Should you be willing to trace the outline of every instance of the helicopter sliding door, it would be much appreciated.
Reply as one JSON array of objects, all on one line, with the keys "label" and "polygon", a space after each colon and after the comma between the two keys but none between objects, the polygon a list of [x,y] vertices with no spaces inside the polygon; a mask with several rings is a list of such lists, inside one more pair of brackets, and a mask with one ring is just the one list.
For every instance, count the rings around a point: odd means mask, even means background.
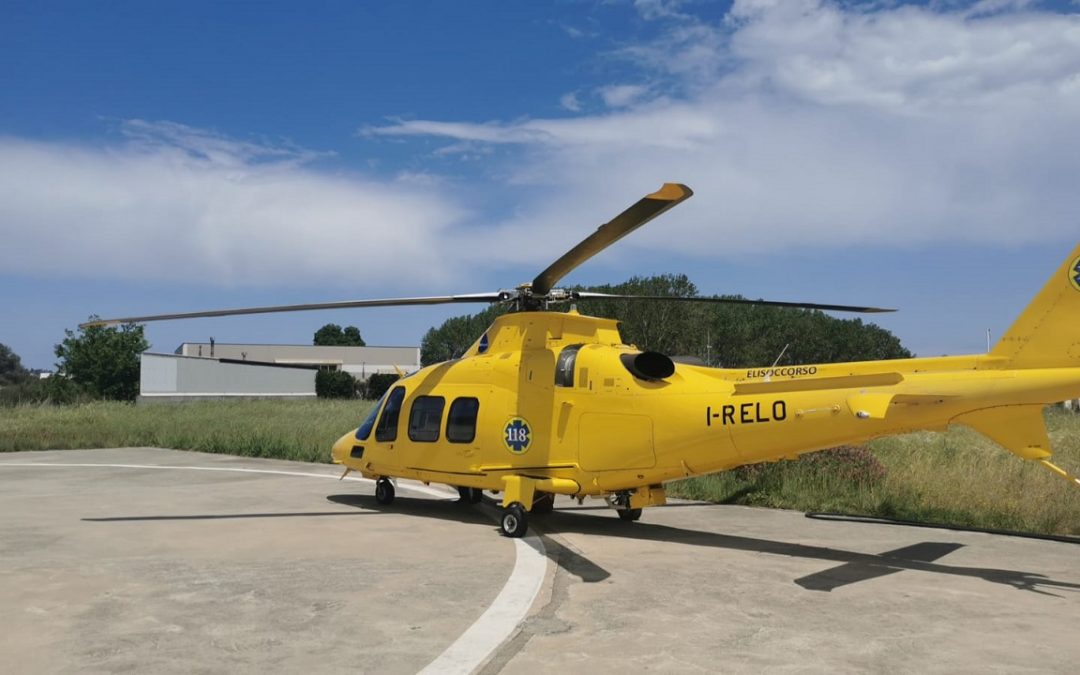
[{"label": "helicopter sliding door", "polygon": [[399,444],[405,468],[458,475],[475,473],[481,445],[477,427],[482,415],[480,399],[469,392],[456,392],[454,388],[447,388],[435,393],[413,395],[406,400],[402,413],[407,440]]}]

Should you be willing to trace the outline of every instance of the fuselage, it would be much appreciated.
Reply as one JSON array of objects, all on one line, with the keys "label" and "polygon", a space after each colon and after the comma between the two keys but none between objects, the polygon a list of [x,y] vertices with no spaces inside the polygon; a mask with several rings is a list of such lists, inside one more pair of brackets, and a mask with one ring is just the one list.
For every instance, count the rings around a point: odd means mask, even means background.
[{"label": "fuselage", "polygon": [[[793,458],[803,453],[918,429],[941,429],[965,413],[1007,405],[1040,405],[1080,395],[1080,368],[1008,370],[1006,360],[988,355],[737,369],[712,368],[679,363],[667,377],[643,377],[627,368],[626,358],[641,351],[622,342],[616,321],[570,313],[522,312],[501,316],[460,359],[429,366],[395,384],[374,412],[368,428],[348,433],[333,447],[334,460],[370,477],[393,476],[493,490],[501,490],[504,477],[514,475],[549,480],[550,491],[581,495],[610,493],[759,462]],[[397,405],[397,420],[389,410]]]}]

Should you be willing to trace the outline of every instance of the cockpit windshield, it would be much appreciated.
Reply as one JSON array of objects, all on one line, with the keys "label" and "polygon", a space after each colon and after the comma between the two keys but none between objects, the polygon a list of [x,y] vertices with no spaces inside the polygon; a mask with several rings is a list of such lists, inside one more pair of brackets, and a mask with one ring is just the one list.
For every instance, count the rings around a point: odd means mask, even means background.
[{"label": "cockpit windshield", "polygon": [[366,441],[370,435],[376,419],[377,415],[389,393],[389,388],[387,391],[371,409],[368,415],[364,420],[358,429],[355,436],[357,440]]}]

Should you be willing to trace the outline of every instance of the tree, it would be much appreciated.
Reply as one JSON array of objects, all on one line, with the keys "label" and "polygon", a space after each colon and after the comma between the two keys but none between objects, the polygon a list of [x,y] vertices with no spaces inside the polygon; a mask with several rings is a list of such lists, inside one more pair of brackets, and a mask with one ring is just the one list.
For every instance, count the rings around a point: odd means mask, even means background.
[{"label": "tree", "polygon": [[[580,310],[586,314],[619,320],[623,341],[644,350],[658,351],[673,356],[695,356],[710,364],[728,367],[770,366],[784,352],[779,364],[787,365],[904,358],[913,356],[890,331],[857,319],[838,319],[819,311],[777,307],[638,300],[598,300],[580,300]],[[494,306],[478,314],[452,318],[427,332],[422,342],[421,359],[424,365],[459,357],[506,308]],[[586,289],[615,294],[687,297],[698,297],[697,287],[684,275],[660,275],[651,277],[634,277],[623,283]]]},{"label": "tree", "polygon": [[[589,300],[582,302],[581,309],[590,315],[614,318],[620,322],[620,331],[625,342],[644,349],[672,355],[698,355],[705,342],[704,327],[709,309],[706,305],[698,303],[670,302],[642,300]],[[634,277],[620,284],[594,287],[587,290],[616,294],[675,297],[696,297],[699,291],[687,276],[666,274],[650,277]]]},{"label": "tree", "polygon": [[488,327],[496,317],[506,312],[506,308],[500,305],[494,305],[476,314],[450,318],[438,327],[429,329],[422,340],[421,349],[421,364],[426,365],[458,358],[473,344]]},{"label": "tree", "polygon": [[22,366],[20,357],[11,350],[7,345],[0,343],[0,386],[20,383],[26,380],[29,376],[28,371]]},{"label": "tree", "polygon": [[64,332],[66,336],[62,343],[55,346],[55,354],[60,360],[57,364],[57,377],[67,378],[86,389],[91,394],[101,398],[133,401],[139,392],[139,354],[149,348],[142,325],[126,324],[120,327],[93,326],[80,329],[78,335],[69,329]]},{"label": "tree", "polygon": [[359,329],[354,326],[350,326],[343,328],[336,324],[330,323],[325,325],[315,332],[314,337],[313,344],[317,346],[366,346],[365,342],[362,338]]}]

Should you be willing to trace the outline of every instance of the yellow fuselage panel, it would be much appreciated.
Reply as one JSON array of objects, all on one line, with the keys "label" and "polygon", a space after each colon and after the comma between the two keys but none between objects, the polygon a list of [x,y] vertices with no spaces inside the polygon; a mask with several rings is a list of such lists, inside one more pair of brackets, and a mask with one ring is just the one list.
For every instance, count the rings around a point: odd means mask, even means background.
[{"label": "yellow fuselage panel", "polygon": [[[1080,395],[1080,367],[1020,371],[1003,369],[1004,361],[987,355],[750,369],[714,369],[677,363],[674,375],[656,382],[636,378],[619,359],[638,350],[622,344],[615,321],[568,314],[523,312],[499,317],[487,332],[461,359],[428,367],[394,385],[406,388],[395,442],[356,441],[350,432],[334,446],[334,459],[369,476],[388,475],[496,490],[503,488],[502,477],[510,474],[568,479],[590,494],[658,483],[668,479],[784,457],[915,429],[939,429],[964,412],[1004,405],[1047,403]],[[444,396],[446,403],[440,437],[437,442],[412,442],[408,434],[409,411],[416,396]],[[445,440],[446,412],[457,397],[476,397],[480,402],[475,439],[470,443],[452,443]],[[571,376],[556,383],[559,354],[566,348],[580,344]],[[353,445],[364,447],[362,459],[351,457]]]}]

